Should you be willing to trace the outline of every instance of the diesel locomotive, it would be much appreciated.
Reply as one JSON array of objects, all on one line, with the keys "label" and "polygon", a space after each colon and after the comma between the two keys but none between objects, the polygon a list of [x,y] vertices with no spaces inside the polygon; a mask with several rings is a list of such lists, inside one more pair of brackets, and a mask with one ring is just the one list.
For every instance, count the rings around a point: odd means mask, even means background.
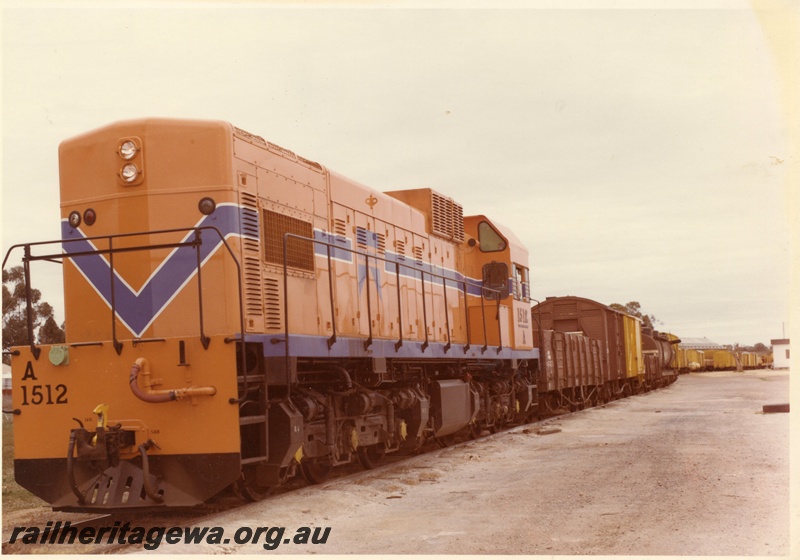
[{"label": "diesel locomotive", "polygon": [[30,345],[12,349],[16,481],[60,511],[113,511],[198,505],[230,486],[247,500],[258,500],[296,473],[313,483],[324,481],[336,465],[358,461],[368,469],[392,451],[414,451],[430,439],[446,443],[458,432],[491,430],[538,415],[537,367],[527,250],[512,232],[485,215],[465,216],[459,203],[429,188],[381,193],[226,122],[144,119],[115,123],[62,142],[59,150],[61,240],[13,246],[7,255],[21,252],[27,288],[35,284],[30,264],[48,260],[60,264],[65,296],[66,343],[37,346],[30,326]]}]

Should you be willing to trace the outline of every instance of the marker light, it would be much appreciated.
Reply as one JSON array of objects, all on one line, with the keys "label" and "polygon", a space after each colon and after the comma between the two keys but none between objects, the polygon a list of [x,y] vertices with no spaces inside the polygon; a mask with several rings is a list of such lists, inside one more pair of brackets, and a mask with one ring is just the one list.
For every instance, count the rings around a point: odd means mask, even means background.
[{"label": "marker light", "polygon": [[92,208],[88,208],[90,209],[85,210],[83,217],[84,221],[87,226],[91,226],[95,223],[96,219],[96,212]]},{"label": "marker light", "polygon": [[205,215],[211,215],[215,210],[216,206],[216,202],[212,198],[208,197],[203,197],[199,202],[198,207],[201,213]]},{"label": "marker light", "polygon": [[132,159],[136,154],[138,150],[137,146],[134,142],[130,140],[126,140],[120,145],[119,149],[119,153],[122,158],[126,160]]},{"label": "marker light", "polygon": [[130,183],[136,180],[139,172],[138,167],[133,163],[128,163],[122,168],[121,172],[121,176],[123,180]]},{"label": "marker light", "polygon": [[81,214],[77,211],[72,211],[68,217],[68,221],[69,225],[73,228],[78,228],[81,223]]}]

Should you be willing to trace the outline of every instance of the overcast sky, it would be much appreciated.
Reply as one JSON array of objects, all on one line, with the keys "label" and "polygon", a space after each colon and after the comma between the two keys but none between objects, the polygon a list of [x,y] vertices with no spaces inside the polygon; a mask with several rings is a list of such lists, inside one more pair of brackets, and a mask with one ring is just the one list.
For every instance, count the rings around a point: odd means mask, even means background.
[{"label": "overcast sky", "polygon": [[[584,9],[581,2],[513,2],[524,9],[402,9],[389,2],[368,4],[370,9],[231,2],[4,2],[2,17],[3,130],[2,245],[59,237],[57,147],[64,139],[117,120],[150,116],[225,120],[378,190],[430,187],[461,202],[466,214],[484,213],[514,230],[529,249],[534,297],[577,295],[607,303],[635,301],[661,321],[659,328],[686,337],[707,337],[718,342],[752,344],[789,335],[791,224],[797,217],[797,201],[788,202],[798,147],[791,94],[786,53],[782,23],[792,22],[787,10],[757,14],[746,1],[593,2],[604,9]],[[60,312],[58,268],[48,267],[52,281],[34,284]],[[789,6],[796,17],[795,2],[765,2]],[[683,5],[710,9],[676,9]]]}]

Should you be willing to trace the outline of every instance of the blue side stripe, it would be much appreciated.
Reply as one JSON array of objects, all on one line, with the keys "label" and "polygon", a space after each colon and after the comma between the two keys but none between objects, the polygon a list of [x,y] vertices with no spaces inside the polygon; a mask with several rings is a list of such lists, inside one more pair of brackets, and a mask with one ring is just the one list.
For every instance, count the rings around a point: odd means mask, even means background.
[{"label": "blue side stripe", "polygon": [[[173,250],[138,291],[133,288],[114,270],[115,307],[118,318],[135,336],[140,337],[182,289],[197,273],[197,260],[196,249],[189,247],[181,247]],[[72,258],[74,264],[106,303],[111,307],[111,271],[109,262],[104,255],[86,255]],[[219,205],[213,215],[201,219],[196,227],[214,226],[225,236],[242,236],[241,220],[256,212],[233,205]],[[96,247],[79,228],[73,229],[65,219],[62,223],[62,239],[76,241],[61,244],[66,254],[103,249],[107,247]],[[212,233],[206,232],[200,250],[201,262],[205,263],[217,250],[223,242]],[[190,241],[195,233],[189,232],[182,241]]]},{"label": "blue side stripe", "polygon": [[[314,238],[315,240],[336,245],[342,245],[342,250],[334,246],[330,248],[331,258],[337,260],[352,263],[354,254],[350,252],[352,245],[351,241],[346,237],[325,232],[318,230],[314,230]],[[325,256],[327,259],[328,246],[321,244],[315,244],[315,254],[319,256]]]},{"label": "blue side stripe", "polygon": [[[504,359],[536,359],[540,356],[538,349],[520,350],[504,347],[497,353],[497,346],[488,346],[486,352],[481,351],[483,343],[473,342],[469,349],[465,351],[465,345],[455,342],[448,351],[444,342],[430,342],[427,348],[423,350],[423,342],[416,340],[405,340],[400,348],[395,347],[396,339],[375,338],[369,349],[364,349],[364,338],[349,336],[338,336],[337,341],[330,349],[328,345],[328,337],[313,335],[289,335],[289,356],[309,358],[417,358]],[[248,342],[262,343],[265,357],[279,358],[285,356],[285,347],[283,343],[283,335],[257,334],[249,334],[245,337]]]},{"label": "blue side stripe", "polygon": [[[418,262],[406,256],[389,251],[385,251],[383,257],[386,261],[376,260],[370,260],[370,274],[378,286],[380,286],[376,268],[383,262],[382,271],[388,274],[397,275],[396,263],[400,264],[400,276],[409,279],[421,280],[424,272],[426,282],[433,282],[438,285],[442,285],[442,278],[430,276],[436,274],[446,277],[445,283],[447,287],[464,291],[463,283],[466,279],[468,295],[481,297],[482,280],[467,277],[457,271],[422,262]],[[344,251],[331,246],[331,257],[339,261],[352,264],[355,257],[359,265],[359,287],[365,279],[365,272],[364,257],[359,253],[352,252],[353,245],[351,240],[345,237],[315,230],[314,235],[315,240],[342,245]],[[377,250],[377,235],[359,227],[356,232],[366,241],[367,247]],[[315,244],[315,255],[327,257],[328,246],[321,244]],[[511,288],[512,279],[508,279]]]}]

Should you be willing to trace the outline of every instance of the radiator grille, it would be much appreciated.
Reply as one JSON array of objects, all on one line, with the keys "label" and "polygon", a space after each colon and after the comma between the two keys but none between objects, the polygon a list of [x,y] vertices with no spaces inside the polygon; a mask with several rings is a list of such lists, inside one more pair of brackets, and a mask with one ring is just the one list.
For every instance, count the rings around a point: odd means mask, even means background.
[{"label": "radiator grille", "polygon": [[[284,234],[289,233],[311,239],[313,235],[313,227],[311,223],[267,210],[263,210],[264,236],[264,257],[266,262],[275,264],[283,265],[283,242]],[[313,243],[295,238],[289,238],[287,242],[287,263],[289,267],[310,271],[314,270],[314,251]]]},{"label": "radiator grille", "polygon": [[346,237],[347,233],[347,228],[345,220],[338,218],[334,218],[334,233],[337,235]]},{"label": "radiator grille", "polygon": [[386,236],[380,233],[376,233],[376,243],[377,251],[379,255],[384,256],[386,247]]},{"label": "radiator grille", "polygon": [[416,264],[421,265],[423,264],[424,256],[422,247],[414,246],[412,250],[414,258],[416,262]]},{"label": "radiator grille", "polygon": [[278,278],[266,277],[264,280],[264,293],[266,317],[265,318],[265,326],[267,331],[279,331],[283,330],[282,313],[282,302],[281,285]]},{"label": "radiator grille", "polygon": [[261,285],[261,273],[260,250],[257,197],[247,191],[240,191],[240,201],[243,207],[241,214],[241,222],[243,254],[243,263],[245,312],[248,319],[255,319],[263,316]]},{"label": "radiator grille", "polygon": [[465,240],[465,235],[463,213],[463,209],[461,205],[451,201],[453,205],[453,240],[460,243]]},{"label": "radiator grille", "polygon": [[451,199],[432,192],[432,230],[434,234],[459,242],[464,242],[463,208]]},{"label": "radiator grille", "polygon": [[259,236],[258,209],[257,198],[255,195],[245,191],[240,191],[240,201],[243,206],[243,210],[241,213],[241,229],[244,236],[252,237],[258,240]]},{"label": "radiator grille", "polygon": [[368,238],[369,232],[361,227],[356,227],[356,235],[357,249],[363,252],[366,252],[368,245]]}]

